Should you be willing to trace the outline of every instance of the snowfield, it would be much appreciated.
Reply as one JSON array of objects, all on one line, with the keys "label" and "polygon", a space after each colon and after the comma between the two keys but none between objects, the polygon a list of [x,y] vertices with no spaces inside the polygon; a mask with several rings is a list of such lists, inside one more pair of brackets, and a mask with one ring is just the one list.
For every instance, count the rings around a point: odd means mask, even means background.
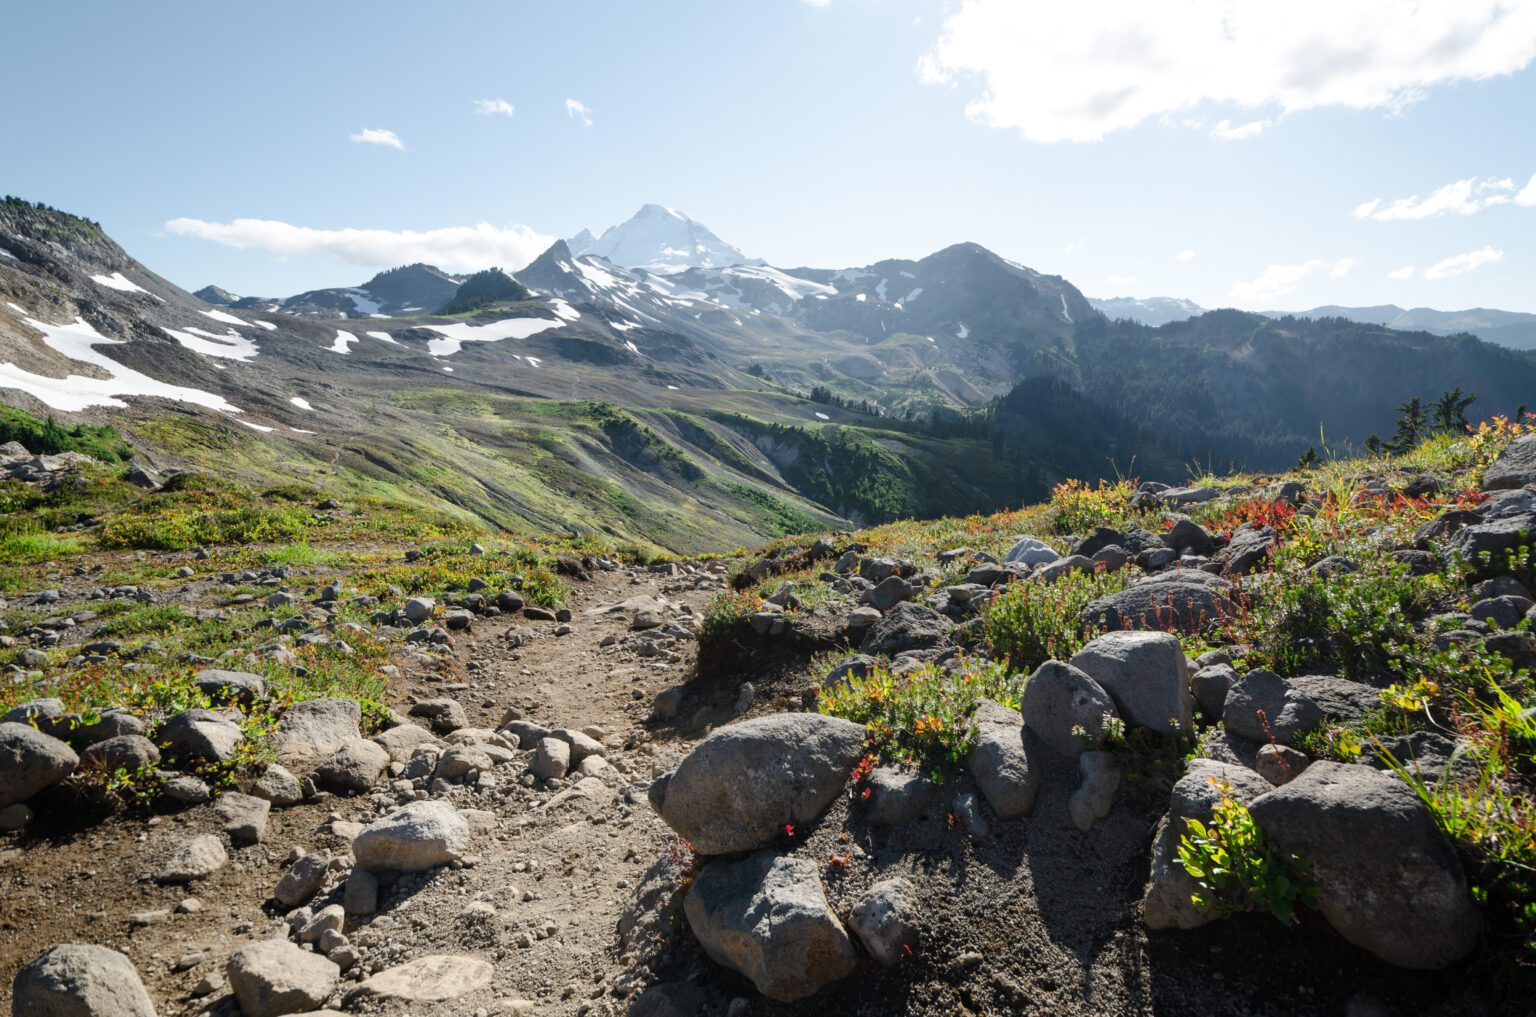
[{"label": "snowfield", "polygon": [[235,325],[243,327],[251,327],[250,323],[221,310],[199,311],[199,313],[214,320],[227,324]]},{"label": "snowfield", "polygon": [[428,353],[434,357],[446,357],[458,353],[465,343],[495,342],[510,339],[525,339],[550,329],[562,327],[566,321],[581,317],[578,311],[558,299],[555,303],[556,320],[533,318],[507,319],[478,326],[465,323],[424,326],[430,330],[438,333],[444,338],[429,340]]},{"label": "snowfield", "polygon": [[256,357],[259,351],[255,342],[231,331],[221,336],[195,327],[188,327],[185,331],[162,327],[164,331],[183,347],[204,356],[248,362]]}]

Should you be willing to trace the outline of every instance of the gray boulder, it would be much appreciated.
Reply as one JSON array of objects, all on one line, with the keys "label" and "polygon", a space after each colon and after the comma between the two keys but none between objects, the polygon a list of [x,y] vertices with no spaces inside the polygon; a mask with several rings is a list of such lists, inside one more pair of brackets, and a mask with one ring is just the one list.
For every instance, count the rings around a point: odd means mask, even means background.
[{"label": "gray boulder", "polygon": [[1315,701],[1281,677],[1268,670],[1255,670],[1242,677],[1229,691],[1223,710],[1223,723],[1228,733],[1257,742],[1268,742],[1271,736],[1280,744],[1288,745],[1300,734],[1318,725],[1324,720],[1325,714]]},{"label": "gray boulder", "polygon": [[222,703],[242,702],[248,704],[265,698],[267,691],[265,677],[254,673],[212,669],[207,669],[197,673],[194,680],[198,688],[215,702]]},{"label": "gray boulder", "polygon": [[1221,577],[1195,569],[1178,568],[1138,580],[1123,590],[1092,601],[1082,610],[1081,619],[1084,625],[1112,631],[1122,629],[1147,629],[1197,633],[1213,627],[1233,616],[1232,585]]},{"label": "gray boulder", "polygon": [[437,744],[438,738],[426,729],[413,724],[400,724],[372,736],[372,740],[385,749],[393,762],[404,763],[408,761],[419,746]]},{"label": "gray boulder", "polygon": [[1176,553],[1188,552],[1199,555],[1207,555],[1214,548],[1214,543],[1209,533],[1197,523],[1186,518],[1177,520],[1163,538],[1165,545]]},{"label": "gray boulder", "polygon": [[1149,882],[1144,899],[1143,921],[1151,929],[1192,929],[1215,920],[1218,913],[1194,904],[1191,898],[1199,888],[1178,859],[1177,850],[1189,819],[1208,823],[1222,792],[1212,781],[1223,783],[1234,800],[1246,805],[1271,789],[1271,785],[1255,772],[1242,766],[1220,763],[1207,759],[1196,759],[1190,765],[1171,791],[1169,811],[1160,822],[1154,835]]},{"label": "gray boulder", "polygon": [[540,739],[536,747],[534,757],[530,763],[530,770],[535,777],[544,780],[564,777],[571,766],[572,753],[570,744],[564,740],[549,736]]},{"label": "gray boulder", "polygon": [[392,870],[402,872],[425,871],[461,859],[470,842],[470,827],[463,815],[445,803],[428,800],[413,802],[365,827],[353,841],[352,849],[357,864],[371,871]]},{"label": "gray boulder", "polygon": [[243,1017],[276,1017],[318,1010],[333,990],[340,976],[340,969],[335,963],[318,954],[304,950],[284,939],[271,939],[245,946],[232,955],[227,966],[227,976]]},{"label": "gray boulder", "polygon": [[211,875],[228,864],[228,855],[222,839],[216,835],[206,834],[190,838],[174,850],[161,868],[156,881],[166,884],[185,884]]},{"label": "gray boulder", "polygon": [[279,880],[272,895],[279,903],[289,908],[297,907],[311,899],[324,883],[328,873],[331,859],[329,851],[303,855],[291,865]]},{"label": "gray boulder", "polygon": [[1035,735],[1042,745],[1053,752],[1074,760],[1085,750],[1102,743],[1104,718],[1118,716],[1114,703],[1104,689],[1080,670],[1065,662],[1050,660],[1040,666],[1025,685],[1020,710],[1024,727]]},{"label": "gray boulder", "polygon": [[409,716],[424,718],[435,733],[446,734],[469,725],[467,715],[461,703],[451,698],[424,700],[413,705],[409,711]]},{"label": "gray boulder", "polygon": [[360,737],[361,710],[355,701],[335,698],[323,698],[296,703],[286,711],[273,738],[273,746],[284,765],[312,766],[329,758],[346,744]]},{"label": "gray boulder", "polygon": [[199,708],[187,710],[168,720],[159,728],[157,738],[171,759],[183,762],[228,762],[244,739],[244,733],[235,721],[218,712]]},{"label": "gray boulder", "polygon": [[910,882],[900,877],[876,883],[852,909],[849,926],[873,958],[885,968],[894,968],[909,956],[917,944],[918,932],[916,923],[918,911],[917,896]]},{"label": "gray boulder", "polygon": [[1193,705],[1187,659],[1177,637],[1164,632],[1119,631],[1107,633],[1092,640],[1072,657],[1071,664],[1094,680],[1109,694],[1126,723],[1165,733],[1175,731],[1187,733],[1193,730]]},{"label": "gray boulder", "polygon": [[1033,537],[1025,536],[1019,538],[1004,557],[1004,564],[1020,564],[1026,566],[1046,565],[1057,560],[1061,556],[1045,542]]},{"label": "gray boulder", "polygon": [[817,865],[811,861],[763,851],[735,863],[717,862],[706,866],[689,889],[683,906],[689,925],[711,959],[746,976],[765,997],[786,1003],[808,998],[828,984],[854,972],[858,955],[847,933],[826,902]]},{"label": "gray boulder", "polygon": [[881,766],[874,769],[868,777],[867,786],[870,792],[866,812],[869,822],[874,825],[891,827],[904,825],[918,819],[935,800],[938,787],[923,773],[891,766]]},{"label": "gray boulder", "polygon": [[1479,921],[1456,853],[1416,794],[1406,784],[1369,767],[1320,761],[1290,782],[1255,799],[1250,807],[1255,820],[1280,853],[1308,858],[1313,882],[1319,887],[1318,908],[1331,926],[1350,942],[1401,968],[1441,969],[1469,955],[1478,943]]},{"label": "gray boulder", "polygon": [[255,796],[231,792],[221,796],[215,806],[215,814],[226,834],[237,844],[259,843],[264,837],[271,806],[269,801]]},{"label": "gray boulder", "polygon": [[1272,550],[1277,544],[1277,536],[1270,526],[1256,527],[1246,524],[1234,531],[1226,551],[1226,570],[1234,574],[1243,575],[1256,571],[1269,560]]},{"label": "gray boulder", "polygon": [[982,794],[998,817],[1009,820],[1026,816],[1032,811],[1041,781],[1040,763],[1031,760],[1026,738],[1033,740],[1033,735],[1026,735],[1021,713],[990,700],[982,699],[972,717],[978,733],[965,763]]},{"label": "gray boulder", "polygon": [[1527,435],[1514,440],[1485,471],[1481,487],[1486,491],[1519,489],[1536,482],[1536,435]]},{"label": "gray boulder", "polygon": [[653,787],[653,802],[664,821],[705,855],[750,851],[774,843],[787,825],[814,820],[841,791],[863,752],[865,729],[859,724],[818,714],[774,714],[718,729],[698,744],[666,780]]},{"label": "gray boulder", "polygon": [[303,801],[305,796],[302,784],[294,774],[279,764],[273,763],[268,765],[250,786],[249,791],[251,795],[265,800],[278,807],[295,805]]},{"label": "gray boulder", "polygon": [[64,944],[52,948],[20,969],[13,982],[11,1010],[16,1017],[156,1017],[156,1010],[132,962],[122,954],[102,946],[81,944]]},{"label": "gray boulder", "polygon": [[1237,671],[1228,663],[1219,663],[1201,667],[1191,676],[1191,689],[1202,714],[1208,721],[1214,722],[1222,719],[1228,690],[1238,681]]},{"label": "gray boulder", "polygon": [[370,740],[357,738],[348,742],[316,770],[316,780],[320,786],[333,791],[349,794],[363,794],[379,783],[390,763],[390,756],[387,749]]},{"label": "gray boulder", "polygon": [[1086,751],[1079,756],[1080,783],[1069,799],[1069,814],[1078,829],[1085,832],[1110,813],[1120,781],[1120,772],[1113,753],[1105,751]]},{"label": "gray boulder", "polygon": [[1528,545],[1536,534],[1536,514],[1527,513],[1509,515],[1466,526],[1458,530],[1445,542],[1445,553],[1448,559],[1459,559],[1467,563],[1478,576],[1492,576],[1507,571],[1507,554],[1521,546]]},{"label": "gray boulder", "polygon": [[87,764],[99,767],[109,774],[121,769],[130,773],[158,765],[160,761],[160,752],[153,742],[141,735],[121,735],[92,744],[81,753],[81,757]]},{"label": "gray boulder", "polygon": [[861,649],[866,654],[891,656],[908,650],[933,648],[945,643],[954,627],[953,622],[929,607],[908,601],[896,605],[881,620],[870,627],[862,640]]},{"label": "gray boulder", "polygon": [[8,722],[0,724],[0,808],[25,801],[69,776],[78,766],[79,758],[68,745],[25,724]]},{"label": "gray boulder", "polygon": [[1093,563],[1091,559],[1082,555],[1072,555],[1049,563],[1041,567],[1033,573],[1031,578],[1041,582],[1052,582],[1064,576],[1074,572],[1089,573],[1093,572]]},{"label": "gray boulder", "polygon": [[860,604],[873,607],[883,613],[889,610],[897,604],[911,599],[913,592],[911,585],[899,576],[891,575],[882,580],[874,587],[864,592],[859,599]]}]

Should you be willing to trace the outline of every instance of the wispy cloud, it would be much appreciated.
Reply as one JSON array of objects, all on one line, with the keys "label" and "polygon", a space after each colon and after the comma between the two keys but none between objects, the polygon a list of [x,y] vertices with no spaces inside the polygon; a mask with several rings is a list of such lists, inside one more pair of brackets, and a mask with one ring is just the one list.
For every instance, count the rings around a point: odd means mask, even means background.
[{"label": "wispy cloud", "polygon": [[1397,281],[1405,281],[1411,279],[1415,274],[1416,269],[1412,266],[1405,266],[1387,272],[1388,278]]},{"label": "wispy cloud", "polygon": [[364,128],[349,136],[349,140],[354,143],[377,145],[389,147],[401,150],[405,150],[405,145],[394,131],[385,129]]},{"label": "wispy cloud", "polygon": [[[1481,179],[1474,177],[1452,182],[1440,187],[1423,197],[1417,194],[1383,203],[1382,199],[1373,199],[1356,207],[1354,217],[1359,220],[1372,219],[1380,221],[1419,220],[1448,215],[1471,215],[1490,207],[1507,204],[1522,197],[1513,194],[1516,184],[1509,178]],[[1536,194],[1531,201],[1536,204]]]},{"label": "wispy cloud", "polygon": [[1503,252],[1490,246],[1486,246],[1481,249],[1453,256],[1438,262],[1423,271],[1423,277],[1428,280],[1440,280],[1467,273],[1502,260]]},{"label": "wispy cloud", "polygon": [[1536,206],[1536,173],[1535,172],[1522,190],[1514,197],[1514,203],[1521,206],[1531,207]]},{"label": "wispy cloud", "polygon": [[1175,255],[1175,260],[1182,263],[1186,263],[1192,261],[1196,256],[1195,251],[1187,249],[1179,252]]},{"label": "wispy cloud", "polygon": [[245,218],[223,223],[180,217],[164,224],[171,234],[200,238],[242,250],[253,249],[291,257],[321,257],[356,266],[384,268],[421,261],[452,271],[477,270],[497,264],[514,270],[527,264],[553,243],[553,239],[522,225],[499,227],[484,223],[473,226],[449,227],[423,231],[371,229],[315,229],[279,221]]},{"label": "wispy cloud", "polygon": [[1105,282],[1107,286],[1113,289],[1118,289],[1127,287],[1137,282],[1138,277],[1134,275],[1113,275],[1106,278]]},{"label": "wispy cloud", "polygon": [[1211,132],[1211,137],[1220,140],[1243,140],[1257,136],[1271,125],[1272,121],[1268,119],[1256,120],[1234,125],[1231,120],[1222,119]]},{"label": "wispy cloud", "polygon": [[488,116],[503,116],[509,118],[515,116],[515,106],[506,100],[497,98],[495,99],[480,99],[475,101],[474,107],[477,114]]},{"label": "wispy cloud", "polygon": [[1231,295],[1234,299],[1250,302],[1270,301],[1287,295],[1298,289],[1304,280],[1322,273],[1332,279],[1341,278],[1359,264],[1358,259],[1347,257],[1333,260],[1311,259],[1303,263],[1286,265],[1270,265],[1256,278],[1250,281],[1235,283],[1231,289]]},{"label": "wispy cloud", "polygon": [[806,6],[817,7],[824,7],[829,5],[830,0],[801,0]]},{"label": "wispy cloud", "polygon": [[569,97],[565,101],[565,107],[568,117],[578,119],[587,127],[591,127],[593,123],[592,110],[579,100]]},{"label": "wispy cloud", "polygon": [[1151,121],[1173,123],[1219,110],[1245,117],[1227,132],[1245,132],[1273,117],[1326,107],[1403,111],[1437,86],[1515,73],[1536,60],[1536,4],[1503,0],[1463,0],[1405,5],[1399,0],[1295,0],[1282,4],[1193,0],[1173,5],[1141,0],[1102,0],[1089,4],[1027,4],[1012,0],[968,0],[952,7],[939,38],[917,66],[923,82],[961,84],[974,93],[966,114],[982,124],[1015,130],[1034,142],[1089,141]]}]

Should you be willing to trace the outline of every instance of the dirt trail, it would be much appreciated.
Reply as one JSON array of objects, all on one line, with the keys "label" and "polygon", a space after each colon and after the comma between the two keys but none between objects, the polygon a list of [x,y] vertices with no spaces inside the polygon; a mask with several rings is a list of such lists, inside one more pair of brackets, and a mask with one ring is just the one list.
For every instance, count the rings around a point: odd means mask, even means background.
[{"label": "dirt trail", "polygon": [[[493,788],[456,787],[446,798],[473,818],[472,864],[403,880],[381,893],[379,914],[347,931],[363,953],[358,969],[380,969],[427,954],[468,954],[494,965],[491,986],[429,1008],[434,1015],[622,1013],[637,980],[626,973],[618,928],[641,883],[671,880],[670,834],[646,804],[643,787],[659,758],[676,760],[684,747],[650,742],[643,725],[657,692],[686,680],[694,659],[693,641],[679,639],[659,657],[644,659],[623,644],[633,612],[606,614],[597,609],[634,597],[664,597],[681,617],[700,611],[713,592],[687,581],[641,570],[605,572],[573,585],[571,632],[557,637],[555,623],[477,618],[471,632],[455,634],[450,657],[461,680],[410,669],[395,684],[397,710],[416,698],[454,697],[464,705],[472,727],[496,728],[509,706],[547,727],[600,728],[612,768],[593,778],[537,787],[525,770],[527,754],[495,771]],[[119,816],[73,830],[63,816],[43,816],[27,840],[0,851],[0,1008],[8,1012],[11,979],[19,966],[57,942],[95,942],[121,950],[134,960],[163,1015],[234,1011],[221,973],[230,952],[284,929],[282,914],[268,900],[292,847],[346,853],[347,841],[331,832],[332,821],[366,822],[396,806],[395,795],[378,793],[358,798],[328,797],[272,813],[264,843],[232,851],[230,866],[189,888],[159,886],[144,877],[169,842],[218,829],[210,806],[146,817]],[[524,646],[513,647],[504,636],[513,627],[535,633]],[[341,887],[334,880],[313,906],[341,901]],[[379,1012],[422,1012],[396,1002]],[[218,986],[198,994],[205,977]],[[351,1006],[373,1013],[378,1003]]]}]

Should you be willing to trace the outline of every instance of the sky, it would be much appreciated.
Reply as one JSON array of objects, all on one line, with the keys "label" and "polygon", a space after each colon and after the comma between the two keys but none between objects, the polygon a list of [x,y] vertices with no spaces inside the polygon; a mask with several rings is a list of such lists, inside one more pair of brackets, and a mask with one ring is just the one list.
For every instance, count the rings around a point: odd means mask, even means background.
[{"label": "sky", "polygon": [[97,219],[132,255],[174,283],[269,297],[364,281],[381,268],[423,259],[454,271],[522,267],[554,239],[619,223],[649,201],[683,209],[740,250],[778,266],[847,267],[973,241],[1045,273],[1063,275],[1090,296],[1177,296],[1210,306],[1297,310],[1322,304],[1536,308],[1536,0],[1293,0],[1283,5],[1214,0],[855,0],[460,2],[193,3],[182,0],[72,0],[17,6],[6,18],[12,40],[68,40],[68,46],[13,44],[5,58],[14,90],[0,125],[0,190]]}]

